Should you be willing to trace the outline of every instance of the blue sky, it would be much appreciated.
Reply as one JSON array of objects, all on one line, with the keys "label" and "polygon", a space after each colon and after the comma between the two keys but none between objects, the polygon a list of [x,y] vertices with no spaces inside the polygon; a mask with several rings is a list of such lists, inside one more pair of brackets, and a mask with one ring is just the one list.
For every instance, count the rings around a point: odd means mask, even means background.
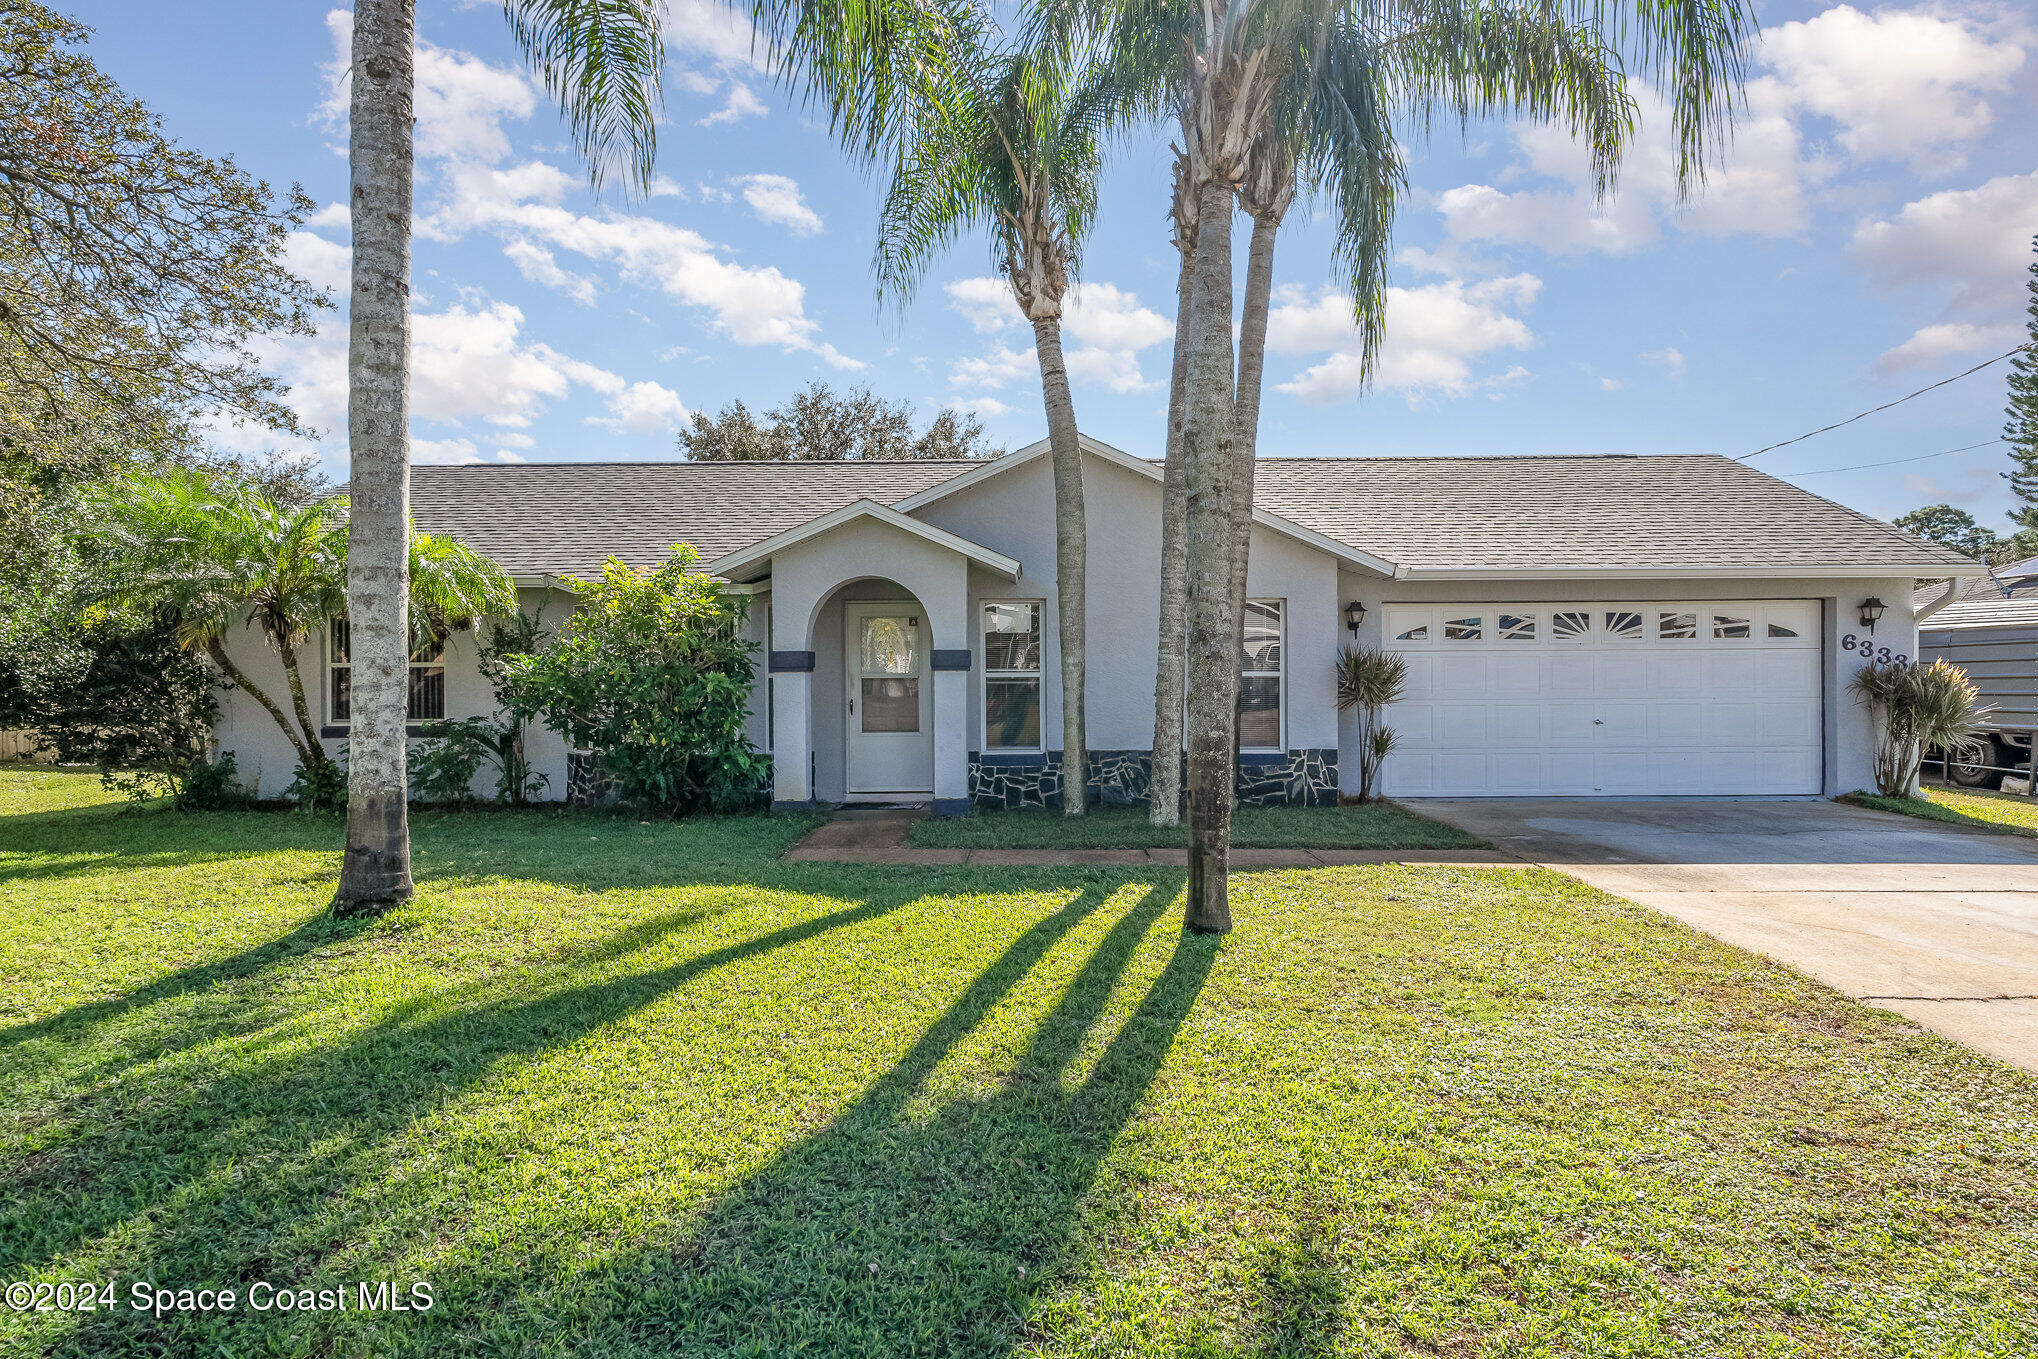
[{"label": "blue sky", "polygon": [[[1281,238],[1261,446],[1263,454],[1746,453],[1935,382],[2019,342],[2030,236],[2038,229],[2038,21],[2013,4],[1924,4],[1878,8],[1768,4],[1744,117],[1726,164],[1688,208],[1676,205],[1659,118],[1647,117],[1615,200],[1597,211],[1581,188],[1585,158],[1561,133],[1498,123],[1416,147],[1412,198],[1401,217],[1381,381],[1358,390],[1352,333],[1331,274],[1328,232],[1301,206]],[[816,377],[912,400],[926,416],[947,403],[978,410],[996,441],[1016,448],[1043,431],[1029,336],[990,275],[987,245],[966,240],[939,263],[909,311],[879,311],[868,270],[878,190],[751,64],[746,33],[708,0],[678,0],[658,191],[644,199],[591,194],[544,94],[521,73],[496,4],[422,0],[415,454],[418,460],[668,458],[685,411],[771,405]],[[100,63],[162,114],[170,134],[280,184],[297,180],[325,207],[292,245],[299,269],[345,296],[345,100],[338,83],[346,10],[239,0],[192,5],[72,0]],[[1166,139],[1156,132],[1116,152],[1067,331],[1079,418],[1086,431],[1143,456],[1160,450],[1175,261],[1165,233]],[[1883,517],[1948,499],[1995,524],[2008,508],[2001,447],[1922,459],[2001,432],[2002,365],[1887,413],[1756,460],[1755,465]],[[344,476],[344,316],[336,312],[319,337],[265,346],[301,412],[326,435],[310,452]],[[1899,465],[1809,476],[1819,470],[1914,457]],[[264,447],[267,437],[228,429],[222,442]]]}]

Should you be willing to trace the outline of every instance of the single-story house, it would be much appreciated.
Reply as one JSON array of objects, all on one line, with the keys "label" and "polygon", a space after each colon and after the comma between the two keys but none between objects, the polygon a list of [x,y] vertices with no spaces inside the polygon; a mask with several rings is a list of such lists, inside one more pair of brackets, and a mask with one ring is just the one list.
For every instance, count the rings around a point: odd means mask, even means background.
[{"label": "single-story house", "polygon": [[[1387,714],[1401,741],[1383,771],[1389,796],[1827,796],[1872,783],[1873,724],[1847,692],[1862,659],[1915,650],[1918,581],[1979,574],[1979,563],[1725,458],[1713,456],[1523,456],[1411,458],[1262,458],[1257,465],[1241,724],[1241,795],[1251,800],[1330,801],[1354,779],[1353,720],[1338,710],[1333,661],[1343,643],[1394,649],[1409,657],[1409,691]],[[647,568],[684,540],[748,607],[758,657],[752,739],[774,757],[773,803],[927,800],[942,814],[1058,797],[1060,701],[1052,471],[1043,442],[990,461],[424,465],[413,471],[415,523],[486,552],[514,576],[526,605],[556,621],[573,606],[566,578],[596,575],[607,556]],[[1142,797],[1151,741],[1161,503],[1158,465],[1086,438],[1085,489],[1089,529],[1089,728],[1095,796]],[[414,664],[413,718],[460,718],[492,707],[468,633]],[[292,754],[263,711],[237,693],[225,701],[219,742],[266,794],[292,777]],[[308,648],[324,734],[338,750],[347,731],[344,624]],[[532,751],[556,798],[583,789],[591,764],[542,731]],[[281,684],[256,635],[237,632],[230,649],[257,678]]]}]

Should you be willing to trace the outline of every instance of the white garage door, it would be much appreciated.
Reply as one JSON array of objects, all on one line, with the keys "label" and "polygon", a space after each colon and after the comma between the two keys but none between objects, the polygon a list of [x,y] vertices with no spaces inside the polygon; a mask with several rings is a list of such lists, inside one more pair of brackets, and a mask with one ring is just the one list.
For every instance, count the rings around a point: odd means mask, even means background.
[{"label": "white garage door", "polygon": [[1822,787],[1820,612],[1817,601],[1384,606],[1383,644],[1408,659],[1407,696],[1388,709],[1387,720],[1401,738],[1383,773],[1383,789],[1389,796],[1632,796],[1814,794]]}]

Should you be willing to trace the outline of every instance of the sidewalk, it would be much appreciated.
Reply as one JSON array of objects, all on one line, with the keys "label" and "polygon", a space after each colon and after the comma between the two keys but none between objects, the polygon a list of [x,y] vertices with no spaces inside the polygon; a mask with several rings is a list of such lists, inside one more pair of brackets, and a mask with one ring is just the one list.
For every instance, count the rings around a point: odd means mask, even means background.
[{"label": "sidewalk", "polygon": [[[909,843],[910,826],[919,813],[903,811],[878,814],[859,814],[827,822],[785,852],[786,860],[932,866],[1047,866],[1186,867],[1185,848],[1132,849],[979,849],[915,847]],[[1520,858],[1498,852],[1469,850],[1383,850],[1248,848],[1233,847],[1229,861],[1234,869],[1306,868],[1349,865],[1406,864],[1441,866],[1521,865]]]}]

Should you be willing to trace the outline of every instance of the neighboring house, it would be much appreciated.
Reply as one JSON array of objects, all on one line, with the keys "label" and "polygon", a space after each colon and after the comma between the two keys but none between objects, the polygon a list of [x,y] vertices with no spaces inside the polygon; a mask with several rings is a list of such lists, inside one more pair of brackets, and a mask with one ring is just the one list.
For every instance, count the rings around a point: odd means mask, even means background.
[{"label": "neighboring house", "polygon": [[[2038,557],[1994,569],[1991,574],[1921,588],[1914,603],[1931,621],[1921,629],[1918,648],[1920,659],[1945,659],[1966,671],[1979,690],[1981,702],[1988,706],[1989,743],[1981,758],[1966,756],[1970,763],[1952,765],[1947,771],[1950,781],[1972,787],[1998,787],[2007,768],[2027,769],[2031,761],[2033,730],[2038,727]],[[1941,608],[1931,610],[1932,601],[1947,599]]]},{"label": "neighboring house", "polygon": [[[1333,659],[1348,640],[1409,657],[1409,692],[1388,714],[1401,739],[1384,772],[1392,796],[1829,795],[1872,784],[1873,728],[1846,686],[1866,654],[1909,655],[1917,639],[1910,602],[1917,580],[1980,573],[1973,561],[1719,456],[1261,459],[1257,467],[1241,723],[1241,793],[1251,800],[1330,801],[1355,772],[1339,752],[1355,733],[1337,711]],[[573,606],[561,578],[596,574],[607,555],[647,568],[684,540],[747,601],[759,651],[753,739],[775,757],[774,803],[927,800],[945,814],[1058,796],[1060,707],[1051,472],[1044,442],[989,462],[520,464],[416,467],[412,503],[419,528],[464,539],[511,571],[526,603],[557,621]],[[1090,599],[1088,725],[1093,778],[1110,801],[1145,794],[1157,636],[1160,481],[1156,465],[1085,439]],[[413,717],[460,717],[490,708],[468,633],[415,664]],[[291,779],[290,750],[249,698],[229,695],[220,740],[267,794]],[[307,648],[334,749],[345,735],[345,670],[332,637]],[[532,751],[557,797],[580,785],[589,766],[544,731]],[[232,651],[263,679],[278,678],[252,634],[236,634]],[[1867,599],[1890,601],[1873,630],[1860,620]]]}]

